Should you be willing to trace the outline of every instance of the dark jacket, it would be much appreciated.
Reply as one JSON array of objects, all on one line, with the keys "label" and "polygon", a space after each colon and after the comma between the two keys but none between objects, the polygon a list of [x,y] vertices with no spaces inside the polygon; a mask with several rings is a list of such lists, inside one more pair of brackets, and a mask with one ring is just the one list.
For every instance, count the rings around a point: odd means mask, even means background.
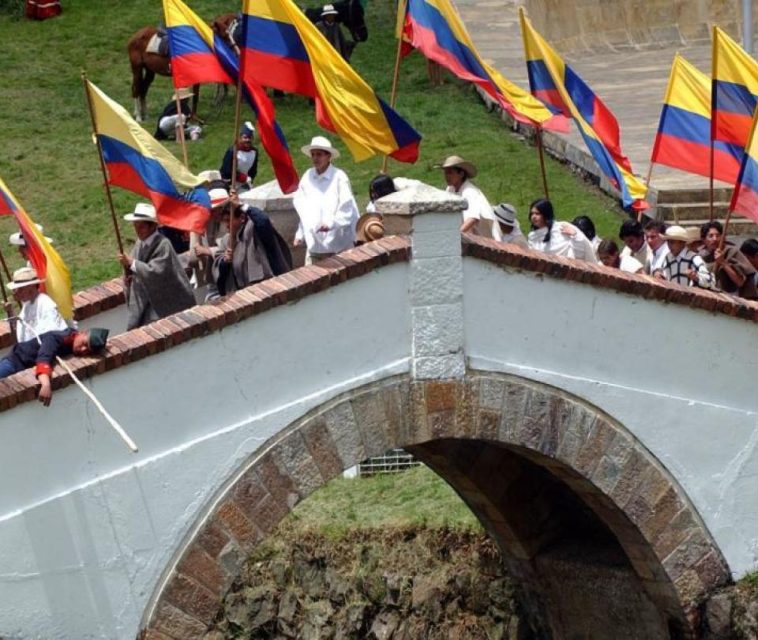
[{"label": "dark jacket", "polygon": [[[220,170],[221,175],[224,180],[228,181],[232,181],[232,166],[233,154],[236,150],[236,143],[228,148],[224,156]],[[255,157],[252,165],[247,173],[253,183],[257,174],[257,170],[259,154],[257,147],[253,145],[251,149],[255,151]],[[242,182],[240,179],[238,182]]]},{"label": "dark jacket", "polygon": [[[162,118],[175,115],[177,114],[176,100],[173,100],[168,103],[157,119],[156,130],[153,137],[157,140],[165,140],[170,139],[166,135],[160,128],[159,124]],[[189,105],[189,98],[185,98],[180,101],[182,114],[188,117],[191,115],[191,109]]]},{"label": "dark jacket", "polygon": [[38,373],[49,373],[53,366],[56,356],[71,355],[73,346],[73,339],[76,332],[71,330],[48,332],[41,334],[39,343],[36,338],[16,344],[4,359],[10,362],[15,369],[14,373],[36,365]]}]

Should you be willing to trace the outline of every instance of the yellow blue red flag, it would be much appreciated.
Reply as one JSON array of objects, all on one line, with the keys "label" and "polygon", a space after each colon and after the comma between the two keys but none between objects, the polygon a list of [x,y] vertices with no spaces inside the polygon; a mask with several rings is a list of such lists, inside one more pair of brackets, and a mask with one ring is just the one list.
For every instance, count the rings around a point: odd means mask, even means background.
[{"label": "yellow blue red flag", "polygon": [[292,0],[243,0],[243,41],[241,49],[241,68],[245,79],[249,75],[262,85],[310,97],[315,100],[317,121],[323,128],[337,133],[358,161],[380,154],[390,156],[402,162],[415,162],[418,157],[421,136],[400,116],[377,96],[373,90],[339,54]]},{"label": "yellow blue red flag", "polygon": [[[99,139],[108,173],[109,183],[134,192],[150,199],[155,207],[160,224],[179,229],[203,233],[210,213],[210,200],[207,189],[199,187],[204,181],[194,175],[135,121],[123,107],[111,99],[91,82],[87,81],[86,86],[92,106],[95,125],[95,133]],[[181,193],[180,188],[189,191]]]},{"label": "yellow blue red flag", "polygon": [[[164,12],[170,42],[172,74],[175,87],[183,87],[203,83],[216,83],[236,84],[239,73],[239,59],[230,46],[215,34],[212,29],[181,0],[163,0]],[[256,115],[258,129],[262,145],[269,156],[279,185],[283,193],[291,193],[297,189],[299,178],[290,155],[285,137],[276,120],[274,106],[262,86],[251,77],[246,77],[242,87],[244,96]]]},{"label": "yellow blue red flag", "polygon": [[[676,54],[672,66],[658,128],[651,156],[651,162],[662,164],[688,172],[709,177],[711,172],[710,146],[711,142],[711,82],[707,75],[700,71],[679,54]],[[725,142],[715,141],[713,151],[713,174],[715,178],[734,184],[740,168],[741,147]]]},{"label": "yellow blue red flag", "polygon": [[29,258],[39,277],[44,283],[41,287],[55,302],[61,315],[67,320],[71,320],[73,316],[73,303],[69,270],[60,256],[39,230],[31,218],[21,206],[2,179],[0,179],[0,215],[14,215],[27,246]]},{"label": "yellow blue red flag", "polygon": [[758,63],[721,29],[715,26],[713,31],[712,70],[712,140],[726,142],[744,148],[748,142],[753,116],[758,100]]},{"label": "yellow blue red flag", "polygon": [[758,109],[756,109],[753,119],[748,141],[743,154],[739,175],[735,185],[730,206],[730,210],[742,216],[758,221],[758,136],[756,132],[758,121]]},{"label": "yellow blue red flag", "polygon": [[511,82],[481,58],[472,41],[459,14],[449,0],[408,0],[399,6],[401,25],[401,37],[414,48],[418,49],[424,56],[446,68],[458,77],[481,87],[515,119],[521,122],[559,131],[568,131],[568,122],[562,114],[554,114],[541,102],[527,91]]},{"label": "yellow blue red flag", "polygon": [[590,152],[603,174],[619,192],[624,206],[639,209],[648,207],[644,200],[647,189],[643,182],[633,174],[630,162],[621,151],[619,125],[614,115],[591,89],[560,57],[533,27],[520,7],[520,19],[531,92],[556,113],[561,113],[573,119]]}]

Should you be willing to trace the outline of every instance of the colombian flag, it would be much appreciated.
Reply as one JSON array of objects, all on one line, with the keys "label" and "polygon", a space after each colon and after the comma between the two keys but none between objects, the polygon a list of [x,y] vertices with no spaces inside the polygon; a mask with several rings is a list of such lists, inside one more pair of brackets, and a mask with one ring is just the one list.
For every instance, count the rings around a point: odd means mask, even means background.
[{"label": "colombian flag", "polygon": [[568,132],[568,122],[563,115],[554,115],[538,100],[529,93],[508,80],[480,57],[459,15],[449,0],[408,0],[400,5],[402,38],[413,47],[421,51],[424,56],[446,68],[458,77],[481,87],[507,111],[516,121],[564,132]]},{"label": "colombian flag", "polygon": [[[107,96],[88,80],[86,86],[92,106],[96,134],[101,146],[109,177],[109,183],[134,192],[150,199],[155,206],[160,224],[179,229],[204,233],[210,210],[210,201],[207,190],[198,187],[203,181],[192,174],[167,150],[133,120],[126,110]],[[184,196],[178,188],[191,189]]]},{"label": "colombian flag", "polygon": [[[217,83],[236,84],[239,72],[239,60],[227,43],[217,37],[211,28],[180,0],[163,0],[164,12],[171,46],[173,82],[176,87],[205,83]],[[243,84],[243,94],[256,115],[259,134],[263,147],[271,159],[275,175],[283,193],[291,193],[297,189],[299,178],[291,158],[284,135],[276,121],[274,105],[260,85],[248,76]]]},{"label": "colombian flag", "polygon": [[732,199],[730,205],[730,210],[742,216],[749,218],[758,222],[758,136],[756,132],[756,123],[758,123],[758,108],[754,115],[747,145],[744,150],[738,178],[734,188]]},{"label": "colombian flag", "polygon": [[712,66],[713,89],[712,94],[712,140],[734,144],[743,149],[747,143],[758,96],[758,63],[723,31],[714,26],[713,37]]},{"label": "colombian flag", "polygon": [[546,104],[550,110],[573,118],[590,152],[602,172],[614,187],[620,191],[624,207],[647,208],[644,198],[647,190],[643,182],[633,175],[629,160],[621,153],[619,125],[614,115],[584,82],[557,54],[533,27],[520,7],[520,18],[529,78],[532,93]]},{"label": "colombian flag", "polygon": [[[658,129],[650,161],[704,176],[710,177],[711,111],[711,80],[677,53],[673,62]],[[736,181],[740,167],[741,147],[717,140],[714,144],[713,174],[715,178],[732,184]]]},{"label": "colombian flag", "polygon": [[421,136],[391,108],[380,99],[368,85],[337,52],[292,0],[243,0],[243,30],[242,65],[244,78],[251,77],[266,86],[311,97],[316,101],[316,117],[319,125],[338,134],[358,162],[380,153],[405,162],[415,162],[418,157]]},{"label": "colombian flag", "polygon": [[69,270],[58,253],[48,242],[29,216],[20,205],[6,185],[0,178],[0,215],[14,215],[20,230],[26,242],[29,254],[29,258],[39,277],[44,283],[41,287],[55,302],[63,318],[70,321],[73,317],[73,303]]}]

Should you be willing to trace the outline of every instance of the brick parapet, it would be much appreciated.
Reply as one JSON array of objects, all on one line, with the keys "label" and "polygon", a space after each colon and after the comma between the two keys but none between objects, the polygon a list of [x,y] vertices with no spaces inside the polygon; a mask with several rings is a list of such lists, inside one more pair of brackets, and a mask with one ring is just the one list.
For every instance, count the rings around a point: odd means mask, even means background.
[{"label": "brick parapet", "polygon": [[[551,387],[509,375],[468,371],[464,379],[420,381],[401,375],[344,394],[282,429],[223,491],[214,506],[204,515],[157,600],[146,628],[176,639],[203,636],[190,630],[210,626],[215,614],[207,599],[214,593],[217,606],[244,563],[245,554],[258,544],[299,501],[349,467],[369,456],[397,446],[423,453],[422,458],[455,486],[488,529],[522,564],[515,567],[526,570],[539,545],[519,532],[522,518],[508,503],[512,485],[519,481],[519,470],[502,466],[497,447],[505,447],[544,468],[562,481],[613,532],[634,570],[662,611],[690,627],[684,637],[693,637],[690,615],[707,595],[730,580],[728,566],[699,517],[675,481],[627,429],[593,406]],[[455,447],[459,441],[479,441],[479,448]],[[442,443],[440,448],[426,448],[430,442]]]},{"label": "brick parapet", "polygon": [[[301,267],[285,274],[248,287],[216,301],[197,306],[111,338],[103,355],[96,357],[71,357],[66,362],[78,377],[85,378],[121,367],[176,346],[182,343],[216,331],[273,308],[287,304],[361,276],[383,266],[410,260],[410,240],[403,236],[392,236],[348,250],[312,266]],[[117,279],[87,290],[84,294],[77,294],[77,319],[85,318],[123,303],[123,289]],[[21,403],[35,399],[39,385],[31,369],[0,380],[0,412],[8,410]],[[52,382],[53,389],[60,389],[73,384],[72,377],[57,365]],[[9,342],[10,333],[6,331]]]},{"label": "brick parapet", "polygon": [[485,260],[499,266],[540,274],[549,277],[612,290],[646,299],[686,306],[695,309],[718,313],[754,322],[758,321],[758,302],[750,301],[726,294],[693,287],[687,287],[661,280],[648,275],[628,273],[601,265],[551,255],[538,251],[500,243],[493,240],[464,233],[462,247],[463,255]]}]

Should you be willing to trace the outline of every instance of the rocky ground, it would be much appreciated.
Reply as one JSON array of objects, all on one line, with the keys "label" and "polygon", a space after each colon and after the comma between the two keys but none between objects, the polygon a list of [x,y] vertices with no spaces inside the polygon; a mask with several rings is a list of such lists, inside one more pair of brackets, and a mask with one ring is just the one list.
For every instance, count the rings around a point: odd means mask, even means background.
[{"label": "rocky ground", "polygon": [[214,629],[207,634],[206,640],[218,640],[236,638],[300,639],[304,640],[370,638],[380,640],[442,639],[447,640],[524,640],[529,637],[528,630],[520,617],[510,581],[504,574],[498,552],[486,535],[476,532],[416,526],[389,530],[373,529],[357,531],[345,537],[334,538],[318,533],[284,531],[267,542],[251,557],[241,577],[228,594]]}]

